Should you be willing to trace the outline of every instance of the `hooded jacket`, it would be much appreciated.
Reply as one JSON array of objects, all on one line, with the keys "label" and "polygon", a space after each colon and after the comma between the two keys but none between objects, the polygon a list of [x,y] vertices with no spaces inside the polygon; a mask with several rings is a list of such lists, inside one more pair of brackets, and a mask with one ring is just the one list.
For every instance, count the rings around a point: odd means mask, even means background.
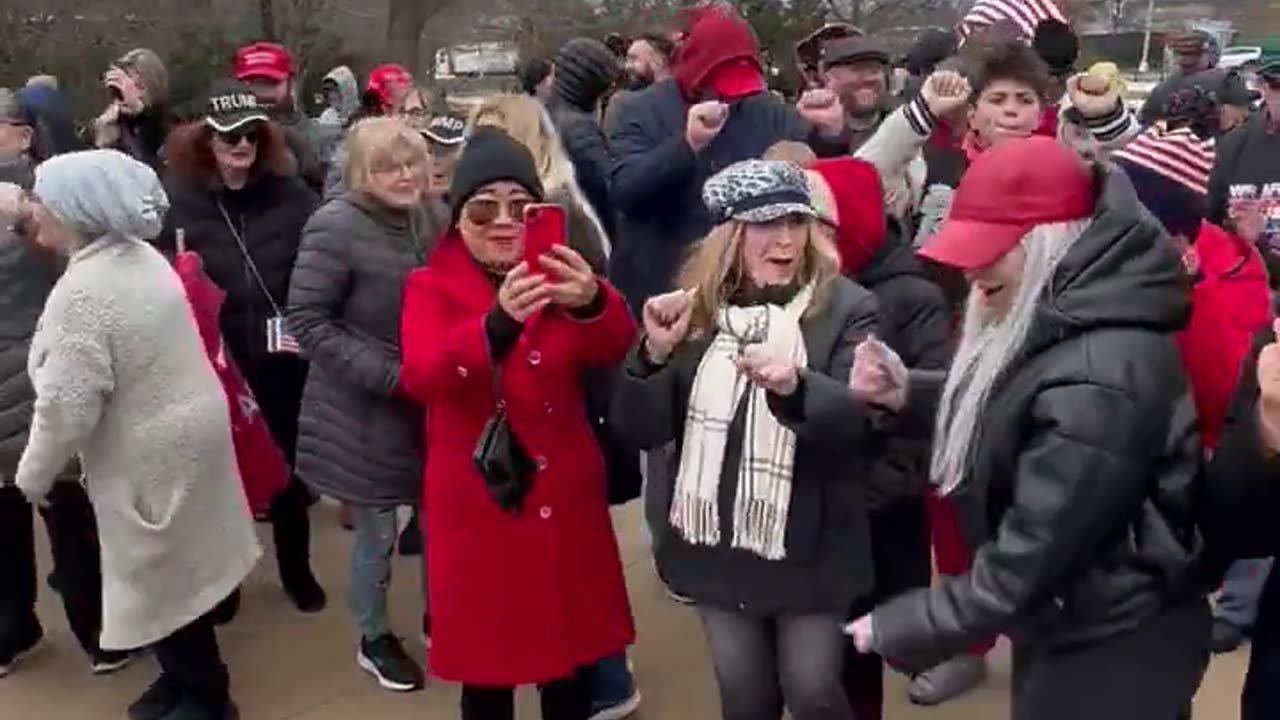
[{"label": "hooded jacket", "polygon": [[318,122],[323,125],[336,125],[343,128],[359,108],[360,103],[358,79],[348,66],[337,66],[323,78],[323,82],[333,82],[338,91],[338,107],[331,106],[326,108],[319,117]]},{"label": "hooded jacket", "polygon": [[[910,667],[926,668],[995,633],[1007,633],[1018,643],[1051,648],[1094,643],[1131,631],[1164,611],[1202,594],[1197,569],[1204,545],[1195,521],[1201,449],[1192,399],[1174,335],[1185,324],[1189,310],[1188,281],[1177,253],[1120,172],[1099,170],[1101,197],[1090,226],[1066,253],[1037,304],[1027,339],[991,394],[975,436],[965,482],[953,495],[975,554],[971,571],[896,598],[873,612],[877,651]],[[923,386],[911,404],[926,400]]]},{"label": "hooded jacket", "polygon": [[578,38],[567,43],[556,56],[556,71],[548,111],[574,169],[578,185],[592,206],[609,236],[614,234],[614,214],[610,192],[610,173],[612,162],[607,143],[595,112],[601,99],[611,86],[618,73],[617,61],[607,47],[592,39]]}]

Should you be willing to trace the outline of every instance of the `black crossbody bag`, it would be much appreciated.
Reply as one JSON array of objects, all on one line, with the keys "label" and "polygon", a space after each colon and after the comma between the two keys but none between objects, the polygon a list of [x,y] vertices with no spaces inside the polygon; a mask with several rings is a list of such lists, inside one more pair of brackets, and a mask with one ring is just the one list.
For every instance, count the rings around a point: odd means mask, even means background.
[{"label": "black crossbody bag", "polygon": [[493,389],[496,405],[494,413],[486,422],[479,437],[472,459],[490,494],[503,510],[516,514],[521,512],[524,500],[532,486],[536,466],[510,425],[505,405],[500,396],[501,365],[496,360],[492,362]]}]

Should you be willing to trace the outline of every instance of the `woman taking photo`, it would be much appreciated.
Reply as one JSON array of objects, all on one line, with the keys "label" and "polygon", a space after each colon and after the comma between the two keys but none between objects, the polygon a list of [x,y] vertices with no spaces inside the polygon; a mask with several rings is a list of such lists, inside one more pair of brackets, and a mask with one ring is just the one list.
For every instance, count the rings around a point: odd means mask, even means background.
[{"label": "woman taking photo", "polygon": [[956,504],[976,550],[970,571],[891,599],[849,626],[856,645],[910,668],[929,667],[985,637],[1004,633],[1014,640],[1011,716],[1016,720],[1166,720],[1186,716],[1207,663],[1210,617],[1197,570],[1203,545],[1195,523],[1201,446],[1187,378],[1175,339],[1189,313],[1190,287],[1178,252],[1119,171],[1088,167],[1071,150],[1051,138],[1030,138],[996,146],[978,158],[960,183],[946,222],[922,255],[965,272],[971,289],[957,354],[944,385],[910,375],[881,345],[862,345],[851,383],[857,397],[902,411],[906,422],[937,412],[930,478]]},{"label": "woman taking photo", "polygon": [[[297,175],[281,133],[257,102],[247,84],[228,80],[213,89],[208,98],[206,118],[173,130],[166,144],[168,171],[165,181],[171,207],[159,246],[171,255],[174,251],[174,230],[184,230],[187,248],[201,255],[206,273],[227,295],[219,318],[223,340],[246,380],[275,439],[290,464],[294,465],[300,403],[308,368],[294,344],[269,340],[272,325],[283,323],[290,279],[303,227],[317,204],[314,195]],[[308,490],[296,477],[271,503],[270,515],[281,583],[291,600],[302,612],[319,612],[327,601],[309,566]]]},{"label": "woman taking photo", "polygon": [[599,273],[604,273],[611,246],[604,225],[577,182],[574,166],[564,149],[550,117],[541,102],[529,95],[495,95],[477,107],[472,116],[472,127],[492,126],[499,128],[526,147],[533,157],[540,181],[545,189],[547,201],[565,206],[569,211],[568,243]]},{"label": "woman taking photo", "polygon": [[847,399],[846,384],[856,342],[875,329],[877,306],[871,293],[840,275],[837,254],[817,223],[803,172],[788,163],[748,160],[731,166],[706,182],[704,200],[718,223],[686,265],[676,292],[650,299],[644,306],[645,337],[629,358],[611,412],[620,434],[645,450],[677,442],[678,466],[673,485],[648,487],[650,503],[659,503],[666,522],[653,530],[658,571],[672,591],[693,601],[700,615],[719,683],[723,717],[727,720],[778,720],[785,705],[795,720],[850,720],[853,716],[841,682],[845,648],[837,630],[852,604],[873,588],[864,477],[873,459],[858,452],[869,431],[868,413]]},{"label": "woman taking photo", "polygon": [[346,193],[324,204],[305,226],[289,291],[288,322],[311,366],[303,394],[299,426],[297,475],[314,489],[349,505],[355,533],[349,605],[361,634],[358,664],[386,689],[403,692],[422,688],[422,671],[391,632],[387,606],[392,554],[398,537],[396,507],[420,503],[424,436],[421,406],[402,394],[399,316],[403,283],[410,271],[426,263],[430,243],[442,233],[423,206],[429,163],[424,139],[396,118],[372,118],[354,125],[347,138]]},{"label": "woman taking photo", "polygon": [[244,581],[260,554],[236,464],[225,392],[208,359],[181,284],[163,256],[147,243],[159,234],[168,200],[152,169],[115,150],[64,154],[37,168],[33,194],[19,204],[18,222],[40,246],[69,256],[67,268],[50,294],[31,345],[29,367],[36,396],[29,440],[16,471],[16,484],[33,504],[43,504],[68,462],[78,454],[99,530],[103,583],[102,648],[118,651],[152,647],[161,676],[128,710],[133,719],[188,718],[228,720],[239,716],[229,696],[228,673],[219,656],[212,611]]},{"label": "woman taking photo", "polygon": [[[635,328],[621,297],[572,249],[558,244],[528,264],[519,221],[526,206],[543,200],[543,189],[529,151],[497,128],[480,128],[468,142],[456,167],[451,191],[453,224],[425,268],[411,275],[405,294],[401,386],[429,409],[424,503],[432,628],[432,670],[440,677],[463,684],[461,717],[465,720],[511,720],[514,685],[540,684],[543,720],[587,720],[591,713],[593,664],[624,650],[633,634],[619,552],[608,509],[604,462],[594,440],[583,402],[583,370],[616,362],[625,355]],[[509,477],[481,476],[472,459],[496,411],[504,414],[515,472]]]}]

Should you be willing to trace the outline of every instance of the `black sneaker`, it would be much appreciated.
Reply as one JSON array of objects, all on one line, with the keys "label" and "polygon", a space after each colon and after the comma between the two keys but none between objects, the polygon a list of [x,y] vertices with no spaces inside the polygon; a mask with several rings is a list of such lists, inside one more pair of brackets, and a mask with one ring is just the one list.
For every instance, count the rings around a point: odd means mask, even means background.
[{"label": "black sneaker", "polygon": [[180,695],[177,689],[171,684],[166,676],[162,674],[143,694],[128,707],[127,712],[129,720],[162,720],[177,708],[181,701]]},{"label": "black sneaker", "polygon": [[357,662],[361,668],[375,677],[383,688],[397,692],[409,692],[422,689],[424,685],[423,671],[405,652],[399,640],[394,636],[389,634],[373,640],[362,640],[357,658]]},{"label": "black sneaker", "polygon": [[128,652],[98,650],[91,655],[91,666],[93,674],[101,676],[113,674],[128,666],[133,661],[133,654]]},{"label": "black sneaker", "polygon": [[0,678],[7,676],[20,661],[39,648],[44,636],[42,626],[36,621],[32,621],[22,628],[19,635],[12,639],[11,643],[0,649]]}]

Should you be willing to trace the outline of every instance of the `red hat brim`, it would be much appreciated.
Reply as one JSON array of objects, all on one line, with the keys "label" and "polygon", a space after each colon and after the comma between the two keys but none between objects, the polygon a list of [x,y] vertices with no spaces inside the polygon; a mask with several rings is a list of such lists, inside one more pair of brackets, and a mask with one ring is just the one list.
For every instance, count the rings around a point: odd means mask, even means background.
[{"label": "red hat brim", "polygon": [[941,229],[927,241],[917,254],[937,263],[963,270],[977,270],[993,264],[1011,250],[1033,229],[1035,225],[1023,225],[985,222],[972,220],[948,219],[943,222]]}]

